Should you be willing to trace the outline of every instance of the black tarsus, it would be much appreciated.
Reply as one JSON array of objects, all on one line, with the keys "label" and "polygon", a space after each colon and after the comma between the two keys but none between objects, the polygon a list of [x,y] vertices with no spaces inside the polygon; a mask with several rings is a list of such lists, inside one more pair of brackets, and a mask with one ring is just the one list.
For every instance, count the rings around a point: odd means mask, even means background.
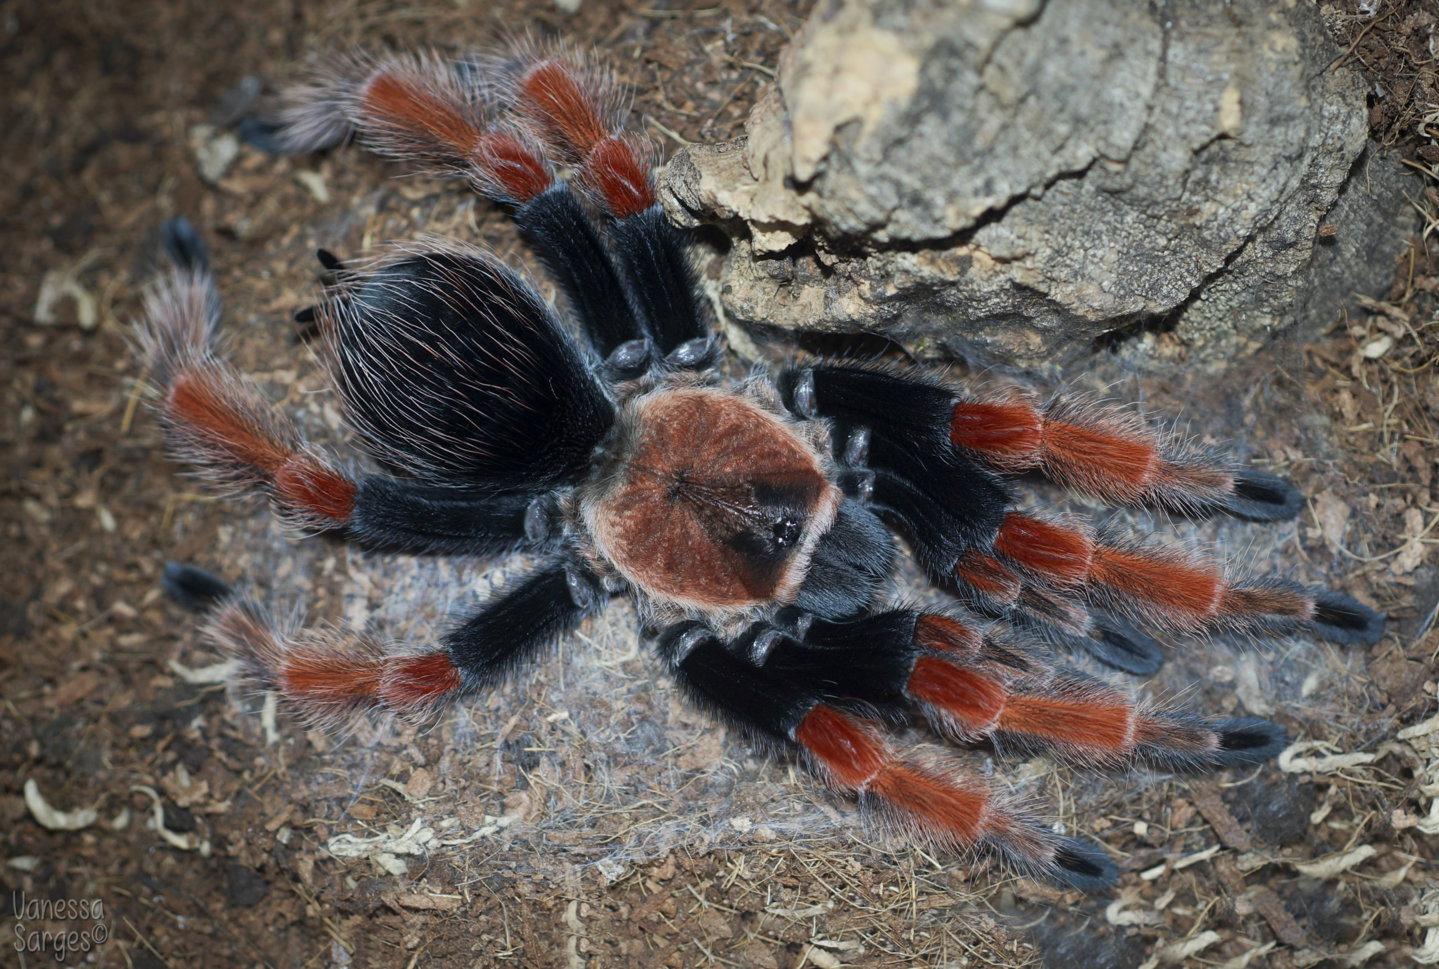
[{"label": "black tarsus", "polygon": [[1296,516],[1303,505],[1303,497],[1293,485],[1284,479],[1250,468],[1246,468],[1236,473],[1232,492],[1222,504],[1221,509],[1234,517],[1254,522],[1287,520]]},{"label": "black tarsus", "polygon": [[237,131],[241,141],[261,151],[274,156],[285,156],[295,154],[277,134],[285,128],[283,124],[251,116],[240,119],[237,126]]},{"label": "black tarsus", "polygon": [[197,272],[208,272],[210,268],[210,257],[207,247],[196,230],[185,216],[176,216],[165,223],[162,230],[163,247],[172,263],[180,268]]},{"label": "black tarsus", "polygon": [[184,563],[170,561],[165,564],[161,580],[162,589],[176,602],[193,611],[206,611],[231,596],[234,592],[229,585],[209,572]]},{"label": "black tarsus", "polygon": [[1314,595],[1315,611],[1311,622],[1316,631],[1326,639],[1345,644],[1367,645],[1377,642],[1383,635],[1386,615],[1372,609],[1350,596],[1322,589]]},{"label": "black tarsus", "polygon": [[1100,847],[1089,842],[1072,838],[1062,838],[1055,850],[1052,866],[1043,868],[1041,872],[1052,881],[1062,886],[1088,892],[1104,891],[1112,887],[1118,879],[1118,869]]},{"label": "black tarsus", "polygon": [[1164,649],[1158,642],[1125,622],[1107,614],[1093,614],[1093,629],[1091,635],[1084,637],[1071,637],[1070,641],[1080,646],[1101,663],[1129,674],[1139,676],[1150,676],[1158,672],[1164,661]]},{"label": "black tarsus", "polygon": [[1219,735],[1219,750],[1214,754],[1213,764],[1217,767],[1227,767],[1268,761],[1277,756],[1286,747],[1287,735],[1283,728],[1269,721],[1257,718],[1233,718],[1212,723],[1212,727]]},{"label": "black tarsus", "polygon": [[[320,307],[312,305],[296,310],[292,315],[292,320],[299,325],[297,336],[304,342],[319,336],[318,316]],[[345,268],[343,261],[326,248],[317,248],[315,255],[322,268],[322,278],[327,285],[333,285],[339,281],[339,277]]]}]

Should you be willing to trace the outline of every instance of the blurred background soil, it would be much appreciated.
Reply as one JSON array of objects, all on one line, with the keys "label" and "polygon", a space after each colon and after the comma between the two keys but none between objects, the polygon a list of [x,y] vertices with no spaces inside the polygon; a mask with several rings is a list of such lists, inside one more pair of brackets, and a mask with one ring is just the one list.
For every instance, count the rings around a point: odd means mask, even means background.
[{"label": "blurred background soil", "polygon": [[[1434,885],[1439,730],[1435,730],[1436,493],[1439,108],[1432,4],[1410,1],[1321,4],[1345,61],[1370,75],[1373,137],[1414,166],[1415,235],[1388,292],[1308,346],[1282,339],[1219,383],[1185,374],[1137,378],[1101,359],[1075,386],[1105,386],[1291,477],[1310,498],[1298,524],[1254,530],[1216,523],[1179,530],[1232,545],[1238,558],[1342,589],[1390,613],[1389,635],[1372,649],[1290,641],[1248,650],[1221,643],[1183,643],[1150,691],[1198,708],[1271,717],[1299,744],[1281,764],[1220,777],[1089,776],[1039,760],[1004,763],[998,772],[1046,813],[1107,846],[1126,873],[1113,895],[1081,898],[909,847],[865,826],[854,810],[682,703],[634,635],[634,613],[620,603],[536,668],[428,726],[361,721],[343,738],[308,730],[258,697],[216,681],[193,618],[161,596],[157,579],[167,558],[194,562],[310,618],[363,624],[388,639],[420,639],[502,583],[507,567],[376,555],[286,536],[256,504],[217,504],[168,461],[136,390],[141,371],[125,341],[161,223],[185,213],[211,241],[234,353],[319,440],[345,447],[335,406],[289,317],[316,293],[318,245],[343,255],[429,231],[479,239],[519,262],[527,257],[501,213],[453,184],[408,177],[357,151],[279,160],[234,143],[229,129],[262,85],[294,76],[309,51],[352,46],[484,46],[516,28],[597,48],[637,92],[635,108],[660,146],[735,138],[807,5],[739,0],[687,5],[581,1],[573,14],[528,2],[343,3],[17,0],[0,8],[1,113],[0,387],[4,395],[4,563],[0,570],[0,889],[11,900],[101,900],[104,914],[4,910],[3,966],[52,963],[22,943],[30,931],[80,931],[62,962],[108,966],[653,966],[1028,965],[1397,966],[1438,955],[1439,894]],[[97,814],[77,831],[42,826],[40,803]],[[995,767],[982,750],[968,756],[977,770]]]}]

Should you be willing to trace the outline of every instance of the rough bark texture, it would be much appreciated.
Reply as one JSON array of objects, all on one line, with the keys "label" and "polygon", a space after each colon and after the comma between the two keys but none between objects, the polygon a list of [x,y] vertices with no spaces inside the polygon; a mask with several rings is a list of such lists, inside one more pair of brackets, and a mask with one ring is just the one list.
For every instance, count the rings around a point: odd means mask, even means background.
[{"label": "rough bark texture", "polygon": [[1214,366],[1255,349],[1277,329],[1331,323],[1349,292],[1380,289],[1392,276],[1406,205],[1399,167],[1366,152],[1364,82],[1342,65],[1309,4],[1251,0],[1157,6],[1138,0],[989,0],[983,3],[910,3],[891,0],[834,0],[820,4],[782,59],[776,82],[751,113],[744,141],[690,147],[671,162],[665,184],[672,213],[683,220],[719,222],[734,239],[720,288],[727,312],[743,322],[886,334],[912,346],[932,346],[976,360],[1031,367],[1062,366],[1110,339],[1137,362]]}]

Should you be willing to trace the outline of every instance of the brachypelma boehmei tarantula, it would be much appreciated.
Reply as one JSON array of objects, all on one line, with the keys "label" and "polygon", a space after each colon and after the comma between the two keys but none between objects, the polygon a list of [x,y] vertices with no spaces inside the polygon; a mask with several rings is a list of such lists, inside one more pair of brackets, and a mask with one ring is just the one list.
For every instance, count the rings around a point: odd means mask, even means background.
[{"label": "brachypelma boehmei tarantula", "polygon": [[[1383,617],[1348,597],[1279,578],[1232,579],[1193,550],[1104,541],[1088,524],[1021,512],[1011,478],[1032,471],[1112,503],[1262,521],[1292,518],[1302,502],[1290,485],[1108,408],[1062,399],[1041,406],[1022,391],[970,398],[923,369],[823,359],[732,383],[714,369],[720,348],[696,293],[684,233],[668,223],[654,197],[650,145],[624,130],[623,97],[606,71],[566,53],[529,48],[503,58],[355,57],[331,61],[249,137],[276,152],[314,152],[353,137],[378,153],[466,179],[476,191],[507,206],[563,292],[580,339],[516,272],[471,246],[437,241],[397,247],[363,265],[320,255],[334,282],[321,304],[299,315],[317,330],[351,425],[383,472],[352,475],[315,447],[248,381],[215,354],[219,304],[202,245],[182,221],[167,232],[176,270],[150,293],[142,339],[173,449],[231,493],[267,495],[280,517],[309,532],[333,531],[365,546],[442,554],[538,553],[544,562],[430,647],[381,655],[358,636],[332,631],[286,632],[257,605],[189,566],[166,570],[172,592],[210,607],[208,635],[306,714],[331,719],[368,705],[419,715],[488,685],[603,609],[609,596],[631,595],[667,669],[693,697],[749,732],[793,749],[825,783],[875,806],[919,836],[954,848],[987,850],[1027,873],[1088,891],[1111,885],[1117,872],[1100,847],[1061,835],[998,797],[985,782],[896,752],[883,729],[917,712],[954,743],[1048,750],[1089,765],[1209,769],[1266,760],[1283,746],[1283,731],[1263,719],[1216,719],[1154,707],[1049,659],[1048,646],[1069,645],[1133,674],[1158,668],[1161,648],[1142,630],[1267,636],[1309,631],[1342,642],[1373,642]],[[886,602],[896,557],[888,525],[903,533],[929,577],[964,601],[968,612],[920,611]],[[1001,627],[1046,645],[1021,647]]]}]

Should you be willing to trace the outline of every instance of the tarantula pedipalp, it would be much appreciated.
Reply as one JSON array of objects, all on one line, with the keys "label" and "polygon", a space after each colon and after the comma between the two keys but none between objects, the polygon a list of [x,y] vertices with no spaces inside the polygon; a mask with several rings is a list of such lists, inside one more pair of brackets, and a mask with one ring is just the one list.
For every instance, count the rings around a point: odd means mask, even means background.
[{"label": "tarantula pedipalp", "polygon": [[[1030,470],[1112,502],[1269,521],[1293,516],[1301,501],[1288,483],[1186,443],[1113,410],[1061,399],[1042,407],[1022,392],[969,398],[921,369],[823,359],[733,383],[714,367],[720,349],[694,291],[684,235],[665,220],[653,197],[648,148],[622,128],[621,98],[606,72],[562,53],[529,49],[507,59],[400,57],[339,59],[294,90],[273,122],[251,125],[250,138],[277,152],[316,151],[353,136],[377,152],[465,178],[480,192],[508,206],[569,302],[581,342],[517,273],[477,249],[445,241],[398,247],[366,265],[321,256],[334,281],[324,301],[300,317],[316,325],[351,425],[383,471],[348,475],[215,353],[219,305],[203,246],[183,221],[166,233],[177,269],[150,294],[142,336],[168,437],[178,453],[231,492],[265,494],[286,521],[376,547],[445,554],[539,553],[545,561],[429,648],[384,655],[344,632],[285,632],[257,605],[189,566],[166,570],[171,590],[210,609],[208,635],[308,714],[331,719],[368,704],[417,715],[489,684],[623,593],[633,597],[669,671],[695,697],[744,729],[794,749],[824,782],[876,806],[921,836],[958,848],[986,848],[1022,870],[1074,888],[1105,888],[1117,873],[1100,847],[1055,833],[973,779],[899,754],[885,739],[882,724],[918,713],[951,741],[1046,749],[1085,763],[1207,769],[1265,760],[1283,745],[1283,731],[1259,718],[1219,719],[1154,708],[1002,636],[984,621],[1003,618],[1037,642],[1075,647],[1127,672],[1153,672],[1162,651],[1141,629],[1269,635],[1308,630],[1339,641],[1372,642],[1383,618],[1351,598],[1278,578],[1232,579],[1195,551],[1106,541],[1085,523],[1019,512],[1012,477]],[[966,613],[904,608],[885,601],[896,558],[889,525],[904,533],[929,577],[967,603]],[[593,223],[574,186],[603,217]]]}]

